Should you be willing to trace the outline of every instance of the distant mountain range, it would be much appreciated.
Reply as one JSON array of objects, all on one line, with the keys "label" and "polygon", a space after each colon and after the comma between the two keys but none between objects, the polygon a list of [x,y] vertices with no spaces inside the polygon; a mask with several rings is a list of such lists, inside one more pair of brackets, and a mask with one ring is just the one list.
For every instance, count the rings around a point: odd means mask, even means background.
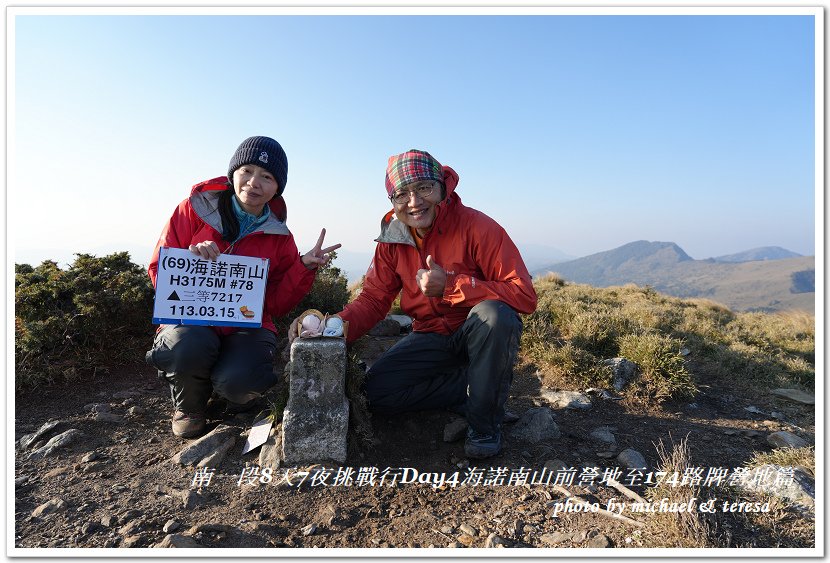
[{"label": "distant mountain range", "polygon": [[632,283],[643,286],[648,285],[661,292],[678,297],[702,297],[712,299],[738,311],[770,311],[796,309],[814,313],[815,302],[815,257],[805,257],[779,247],[766,247],[749,250],[741,253],[702,260],[694,260],[674,242],[636,241],[611,250],[565,262],[554,263],[531,271],[535,276],[554,271],[568,281],[602,287]]},{"label": "distant mountain range", "polygon": [[773,246],[771,247],[761,247],[734,254],[711,258],[717,262],[725,262],[734,263],[765,260],[777,260],[791,258],[801,257],[802,255],[780,247]]}]

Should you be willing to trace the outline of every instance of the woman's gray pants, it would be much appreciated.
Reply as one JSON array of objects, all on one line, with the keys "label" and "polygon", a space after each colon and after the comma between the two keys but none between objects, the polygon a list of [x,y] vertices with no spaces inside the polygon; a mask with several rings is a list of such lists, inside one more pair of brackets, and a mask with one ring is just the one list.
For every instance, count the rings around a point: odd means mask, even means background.
[{"label": "woman's gray pants", "polygon": [[159,370],[159,376],[170,384],[172,399],[176,410],[195,413],[203,412],[213,391],[231,402],[243,404],[260,396],[277,382],[277,376],[273,371],[273,359],[276,352],[276,335],[268,329],[260,328],[240,330],[224,336],[218,335],[212,328],[203,326],[164,325],[156,335],[153,348],[147,355],[148,362]]},{"label": "woman's gray pants", "polygon": [[392,347],[372,365],[367,374],[366,392],[370,408],[379,413],[390,414],[411,411],[454,407],[466,403],[466,415],[470,427],[480,434],[492,435],[500,432],[506,402],[513,376],[513,369],[519,346],[522,324],[516,312],[502,301],[488,300],[478,304],[471,309],[465,322],[454,334],[448,335],[433,333],[413,332]]}]

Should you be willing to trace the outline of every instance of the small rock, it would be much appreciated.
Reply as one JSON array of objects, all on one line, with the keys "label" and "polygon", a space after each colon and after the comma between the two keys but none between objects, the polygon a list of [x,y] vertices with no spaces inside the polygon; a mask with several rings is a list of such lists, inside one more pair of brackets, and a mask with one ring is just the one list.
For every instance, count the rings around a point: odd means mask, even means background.
[{"label": "small rock", "polygon": [[369,330],[369,335],[377,337],[382,336],[396,336],[400,334],[402,326],[395,320],[386,318],[378,322],[373,328]]},{"label": "small rock", "polygon": [[93,421],[98,422],[105,422],[109,423],[120,424],[124,422],[123,417],[110,412],[95,412],[93,416]]},{"label": "small rock", "polygon": [[189,489],[181,493],[183,507],[187,510],[190,510],[207,502],[207,496],[197,490]]},{"label": "small rock", "polygon": [[61,499],[55,498],[43,503],[33,510],[31,516],[38,517],[66,510],[67,506],[67,503]]},{"label": "small rock", "polygon": [[542,390],[541,397],[547,401],[555,408],[584,409],[590,409],[592,406],[590,399],[582,393],[576,391],[562,390],[558,391]]},{"label": "small rock", "polygon": [[235,531],[234,527],[222,524],[214,523],[203,523],[191,527],[187,533],[192,536],[202,533],[223,533],[227,534]]},{"label": "small rock", "polygon": [[171,519],[166,522],[162,528],[163,532],[168,533],[173,532],[180,528],[181,524],[174,519]]},{"label": "small rock", "polygon": [[613,374],[613,386],[616,391],[622,391],[628,384],[639,376],[639,369],[636,363],[621,357],[617,357],[611,359],[605,360],[603,364],[610,366]]},{"label": "small rock", "polygon": [[590,437],[596,441],[608,444],[614,444],[616,441],[615,437],[610,428],[603,426],[605,427],[600,427],[594,430],[590,433]]},{"label": "small rock", "polygon": [[136,519],[130,521],[119,529],[118,534],[124,537],[132,536],[142,528],[143,523],[140,519]]},{"label": "small rock", "polygon": [[71,469],[67,466],[61,466],[63,467],[58,467],[51,470],[44,475],[44,479],[50,479],[57,476],[64,474]]},{"label": "small rock", "polygon": [[111,406],[107,403],[91,403],[84,406],[83,409],[92,413],[105,412],[111,412]]},{"label": "small rock", "polygon": [[205,456],[202,460],[197,463],[197,467],[218,467],[222,462],[229,451],[235,444],[237,440],[233,437],[229,437],[224,443],[219,445],[214,451]]},{"label": "small rock", "polygon": [[120,521],[124,523],[128,522],[137,518],[143,515],[142,511],[136,509],[128,510],[120,515]]},{"label": "small rock", "polygon": [[804,404],[811,405],[815,405],[815,398],[812,394],[796,389],[779,388],[770,391],[771,394]]},{"label": "small rock", "polygon": [[402,315],[390,314],[385,318],[396,321],[402,329],[407,329],[405,328],[411,327],[413,321],[412,318],[406,315]]},{"label": "small rock", "polygon": [[586,545],[586,547],[593,548],[609,548],[613,545],[610,539],[606,536],[602,534],[599,534],[590,539]]},{"label": "small rock", "polygon": [[621,464],[630,469],[640,469],[647,468],[647,463],[642,454],[631,448],[627,448],[621,452],[617,457],[617,459]]},{"label": "small rock", "polygon": [[101,458],[102,457],[100,453],[93,451],[94,452],[90,452],[82,457],[81,460],[82,463],[87,463]]},{"label": "small rock", "polygon": [[110,528],[118,524],[118,518],[111,514],[107,514],[102,517],[100,521],[101,525],[105,527]]},{"label": "small rock", "polygon": [[444,534],[449,535],[453,533],[455,531],[453,527],[451,526],[444,526],[439,530]]},{"label": "small rock", "polygon": [[567,469],[568,467],[566,463],[560,459],[552,459],[554,460],[549,460],[545,462],[544,467],[550,473],[555,473],[562,469]]},{"label": "small rock", "polygon": [[815,500],[815,480],[804,471],[790,467],[786,468],[778,465],[765,465],[754,469],[744,474],[735,484],[738,488],[774,495],[810,507],[814,506]]},{"label": "small rock", "polygon": [[459,530],[464,533],[474,537],[478,535],[478,530],[474,527],[466,523],[462,523],[459,527]]},{"label": "small rock", "polygon": [[143,537],[138,534],[134,534],[136,535],[131,535],[124,538],[122,542],[121,547],[127,548],[131,548],[136,546],[142,541]]},{"label": "small rock", "polygon": [[727,436],[732,436],[740,434],[741,431],[736,429],[728,429],[723,431],[723,434]]},{"label": "small rock", "polygon": [[457,537],[457,541],[463,545],[468,547],[472,545],[475,541],[473,537],[467,534],[462,534]]},{"label": "small rock", "polygon": [[547,545],[554,546],[558,545],[567,541],[570,541],[572,537],[571,534],[560,532],[556,532],[548,533],[544,534],[539,538],[541,542]]},{"label": "small rock", "polygon": [[93,533],[100,528],[101,528],[101,524],[99,522],[91,521],[86,523],[82,526],[81,531],[84,535],[87,535]]},{"label": "small rock", "polygon": [[192,466],[215,453],[219,450],[225,447],[227,441],[236,439],[239,429],[228,425],[221,424],[212,431],[199,439],[189,443],[177,454],[173,458],[173,462],[185,466]]},{"label": "small rock", "polygon": [[106,466],[106,462],[102,462],[94,462],[86,464],[81,467],[81,472],[86,473],[94,473],[102,469]]},{"label": "small rock", "polygon": [[258,461],[260,468],[269,468],[273,471],[279,468],[282,462],[281,456],[282,454],[282,426],[281,423],[271,429],[267,441],[261,446]]},{"label": "small rock", "polygon": [[154,545],[153,547],[160,548],[201,548],[203,546],[190,537],[185,536],[178,534],[169,534],[162,541]]},{"label": "small rock", "polygon": [[519,415],[509,410],[505,409],[503,419],[503,423],[510,424],[515,422],[520,419]]},{"label": "small rock", "polygon": [[45,438],[45,436],[64,422],[57,420],[53,420],[45,423],[35,432],[24,436],[18,441],[18,446],[22,449],[27,449],[34,445],[38,442]]},{"label": "small rock", "polygon": [[681,348],[679,352],[681,356],[687,356],[690,354],[690,350],[688,348],[684,347],[685,348]]},{"label": "small rock", "polygon": [[535,407],[527,410],[519,421],[515,424],[510,433],[512,437],[532,443],[536,443],[543,440],[559,438],[561,434],[555,421],[553,411],[548,407]]},{"label": "small rock", "polygon": [[579,543],[584,542],[587,538],[589,533],[585,530],[579,530],[581,531],[574,532],[571,539],[575,543]]},{"label": "small rock", "polygon": [[464,547],[463,544],[457,541],[455,541],[446,546],[449,548],[460,548]]},{"label": "small rock", "polygon": [[128,414],[135,416],[140,416],[146,413],[146,409],[143,408],[139,406],[133,406],[128,409]]},{"label": "small rock", "polygon": [[444,427],[443,436],[444,442],[454,442],[463,438],[466,434],[468,427],[467,419],[461,418],[456,418],[449,423]]},{"label": "small rock", "polygon": [[494,548],[506,545],[506,541],[500,536],[494,533],[490,533],[487,537],[485,543],[485,548]]},{"label": "small rock", "polygon": [[774,448],[800,448],[808,446],[808,443],[803,439],[787,431],[780,431],[769,435],[767,438],[767,442]]},{"label": "small rock", "polygon": [[302,535],[305,536],[310,536],[316,533],[318,529],[317,525],[313,523],[302,528]]},{"label": "small rock", "polygon": [[28,457],[30,459],[42,459],[49,456],[59,449],[67,446],[73,443],[84,435],[77,429],[70,429],[52,438],[43,446],[31,452]]},{"label": "small rock", "polygon": [[614,451],[598,451],[600,452],[596,452],[596,456],[600,458],[601,459],[610,459],[614,457]]}]

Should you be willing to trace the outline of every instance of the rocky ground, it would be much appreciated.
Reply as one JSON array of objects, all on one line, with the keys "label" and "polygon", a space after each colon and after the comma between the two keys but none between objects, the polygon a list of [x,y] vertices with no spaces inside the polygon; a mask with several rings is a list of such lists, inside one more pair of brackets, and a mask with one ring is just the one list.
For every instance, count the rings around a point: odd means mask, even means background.
[{"label": "rocky ground", "polygon": [[[372,417],[372,444],[351,443],[347,463],[354,473],[336,468],[290,468],[288,482],[283,471],[258,471],[258,450],[242,455],[242,444],[256,414],[213,415],[210,428],[222,423],[235,427],[236,443],[209,472],[174,462],[174,457],[189,443],[170,434],[170,401],[167,390],[151,368],[139,364],[116,369],[94,379],[18,393],[15,402],[15,440],[30,436],[26,444],[17,444],[15,459],[14,544],[17,548],[186,547],[263,548],[351,547],[444,548],[595,548],[672,547],[649,530],[648,515],[624,513],[635,522],[614,519],[603,514],[578,512],[551,516],[570,494],[605,507],[610,499],[632,502],[608,482],[581,480],[588,468],[623,468],[618,480],[626,484],[625,455],[640,454],[649,468],[659,468],[657,446],[661,441],[668,449],[685,438],[694,467],[743,467],[757,451],[770,451],[769,435],[786,430],[812,443],[814,439],[814,406],[769,394],[748,395],[714,383],[702,382],[695,402],[654,408],[585,391],[571,407],[553,406],[558,399],[541,387],[532,364],[518,367],[508,406],[520,421],[508,424],[505,452],[483,463],[464,459],[463,440],[450,434],[465,423],[454,413],[439,411],[396,417]],[[725,547],[814,547],[815,539],[810,512],[784,502],[768,530],[737,517],[730,522]],[[537,407],[550,407],[560,435],[538,434],[520,439],[511,434]],[[404,480],[412,479],[414,472],[481,477],[477,485],[388,482],[396,472]],[[561,480],[570,468],[575,479],[556,488],[554,478],[543,484],[530,483],[552,469]],[[645,496],[647,485],[629,481],[629,489]],[[47,441],[61,435],[66,444],[47,448]],[[42,436],[30,438],[41,428]]]}]

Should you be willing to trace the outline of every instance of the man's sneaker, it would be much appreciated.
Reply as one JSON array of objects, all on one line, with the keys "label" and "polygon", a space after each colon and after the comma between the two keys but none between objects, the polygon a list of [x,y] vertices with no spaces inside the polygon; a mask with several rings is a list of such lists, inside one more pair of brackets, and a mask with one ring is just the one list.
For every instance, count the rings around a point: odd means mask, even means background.
[{"label": "man's sneaker", "polygon": [[497,455],[501,450],[502,445],[501,434],[497,433],[492,435],[480,434],[471,428],[468,431],[465,443],[465,455],[470,458],[479,459],[487,458]]},{"label": "man's sneaker", "polygon": [[186,438],[192,438],[198,436],[204,432],[206,424],[205,414],[201,413],[188,413],[176,410],[174,414],[171,422],[173,434],[179,437]]}]

